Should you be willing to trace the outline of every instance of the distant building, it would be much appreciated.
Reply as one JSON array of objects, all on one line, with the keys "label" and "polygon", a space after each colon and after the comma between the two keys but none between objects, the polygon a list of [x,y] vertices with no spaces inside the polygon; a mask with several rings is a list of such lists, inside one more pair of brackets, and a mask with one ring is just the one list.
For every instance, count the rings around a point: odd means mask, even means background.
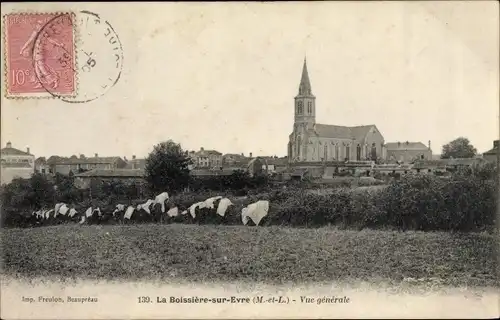
[{"label": "distant building", "polygon": [[145,182],[144,174],[145,176],[144,170],[138,169],[134,170],[121,168],[123,169],[94,169],[81,173],[75,174],[75,181],[74,183],[77,188],[85,189],[89,188],[91,184],[91,180],[95,178],[103,180],[119,180],[129,184],[137,183],[141,183]]},{"label": "distant building", "polygon": [[430,147],[430,140],[428,146],[426,146],[421,142],[407,142],[391,142],[385,144],[386,154],[386,160],[391,161],[397,161],[401,162],[408,163],[412,162],[416,160],[432,160],[432,151]]},{"label": "distant building", "polygon": [[499,146],[499,142],[500,140],[495,140],[493,143],[493,147],[492,149],[488,151],[483,153],[483,159],[489,162],[496,163],[497,161],[497,156],[500,150]]},{"label": "distant building", "polygon": [[40,157],[35,160],[35,172],[42,174],[47,174],[49,171],[47,164],[47,161],[45,157]]},{"label": "distant building", "polygon": [[35,157],[30,152],[29,148],[25,151],[13,148],[11,142],[7,142],[6,147],[0,150],[1,168],[0,176],[1,180],[0,184],[6,184],[10,183],[13,179],[18,178],[22,178],[26,179],[31,177],[31,176],[35,171]]},{"label": "distant building", "polygon": [[257,157],[252,159],[248,162],[247,169],[247,170],[251,177],[263,173],[265,169],[264,170],[265,165],[261,158],[259,157]]},{"label": "distant building", "polygon": [[231,166],[238,165],[243,162],[248,162],[249,160],[250,159],[243,154],[244,153],[238,154],[232,154],[228,153],[223,155],[222,160],[223,166]]},{"label": "distant building", "polygon": [[316,110],[315,97],[312,93],[307,67],[306,60],[304,61],[298,93],[294,100],[294,117],[293,132],[289,135],[288,150],[288,158],[290,162],[311,162],[357,160],[376,160],[385,158],[384,151],[384,139],[381,133],[375,125],[368,125],[349,127],[316,123]]},{"label": "distant building", "polygon": [[121,158],[116,156],[114,157],[99,157],[97,152],[94,157],[87,158],[83,154],[78,157],[74,155],[68,158],[56,156],[51,156],[47,161],[47,165],[49,169],[49,173],[54,174],[58,173],[67,175],[71,172],[75,174],[94,169],[101,169],[108,170],[125,168],[128,164]]},{"label": "distant building", "polygon": [[146,159],[137,158],[135,155],[133,155],[131,160],[128,160],[127,159],[125,168],[128,169],[136,169],[145,170],[146,160]]},{"label": "distant building", "polygon": [[213,168],[222,166],[222,153],[215,150],[206,150],[202,147],[198,152],[192,152],[188,153],[192,159],[196,168]]}]

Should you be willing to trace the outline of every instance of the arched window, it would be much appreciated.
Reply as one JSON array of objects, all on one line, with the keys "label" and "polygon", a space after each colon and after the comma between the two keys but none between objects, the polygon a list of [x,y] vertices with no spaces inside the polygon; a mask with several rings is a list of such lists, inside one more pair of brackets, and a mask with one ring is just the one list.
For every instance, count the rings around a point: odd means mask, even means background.
[{"label": "arched window", "polygon": [[310,100],[308,103],[308,114],[312,114],[312,103]]},{"label": "arched window", "polygon": [[350,158],[350,146],[347,144],[345,148],[345,152],[346,152],[345,156],[346,160],[349,160]]},{"label": "arched window", "polygon": [[376,148],[376,144],[374,143],[372,143],[371,152],[371,160],[375,161],[377,158]]},{"label": "arched window", "polygon": [[328,157],[328,146],[325,142],[324,149],[324,160],[327,161]]},{"label": "arched window", "polygon": [[360,161],[361,159],[361,147],[358,143],[356,152],[356,157],[357,161]]},{"label": "arched window", "polygon": [[338,144],[335,144],[335,159],[338,160],[339,156],[339,148]]},{"label": "arched window", "polygon": [[298,114],[302,114],[303,112],[303,105],[302,101],[298,101],[297,106],[298,106],[297,108],[297,112]]}]

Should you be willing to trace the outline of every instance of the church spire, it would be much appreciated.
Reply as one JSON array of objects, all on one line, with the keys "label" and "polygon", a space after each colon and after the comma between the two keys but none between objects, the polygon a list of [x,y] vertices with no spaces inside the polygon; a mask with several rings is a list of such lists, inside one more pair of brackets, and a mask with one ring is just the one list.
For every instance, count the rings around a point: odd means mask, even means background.
[{"label": "church spire", "polygon": [[303,96],[312,95],[310,82],[307,67],[306,58],[305,56],[303,67],[301,79],[299,89],[299,95]]}]

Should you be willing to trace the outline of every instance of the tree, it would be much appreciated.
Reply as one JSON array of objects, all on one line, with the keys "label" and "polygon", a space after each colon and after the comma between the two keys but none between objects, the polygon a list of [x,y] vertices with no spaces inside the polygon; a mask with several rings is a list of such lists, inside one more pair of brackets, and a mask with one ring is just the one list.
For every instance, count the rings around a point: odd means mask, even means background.
[{"label": "tree", "polygon": [[447,144],[443,145],[442,150],[441,159],[458,158],[473,158],[477,154],[477,150],[474,146],[470,144],[470,141],[464,137],[460,137],[452,141]]},{"label": "tree", "polygon": [[171,140],[155,145],[153,150],[146,159],[145,169],[146,173],[146,180],[151,191],[157,193],[167,191],[172,192],[180,190],[188,186],[190,179],[190,175],[188,165],[191,165],[191,160],[182,149],[180,144],[178,144]]}]

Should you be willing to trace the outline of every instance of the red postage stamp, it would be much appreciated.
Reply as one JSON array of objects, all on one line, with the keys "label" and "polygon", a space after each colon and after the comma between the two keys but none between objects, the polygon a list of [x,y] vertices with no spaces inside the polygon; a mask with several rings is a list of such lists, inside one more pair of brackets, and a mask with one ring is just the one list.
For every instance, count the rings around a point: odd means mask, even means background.
[{"label": "red postage stamp", "polygon": [[5,77],[6,97],[16,97],[20,98],[27,97],[71,96],[76,94],[75,37],[75,31],[72,13],[17,13],[4,16],[5,64]]}]

